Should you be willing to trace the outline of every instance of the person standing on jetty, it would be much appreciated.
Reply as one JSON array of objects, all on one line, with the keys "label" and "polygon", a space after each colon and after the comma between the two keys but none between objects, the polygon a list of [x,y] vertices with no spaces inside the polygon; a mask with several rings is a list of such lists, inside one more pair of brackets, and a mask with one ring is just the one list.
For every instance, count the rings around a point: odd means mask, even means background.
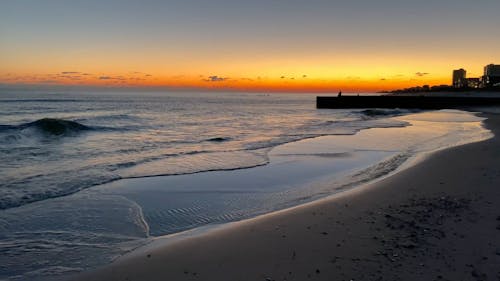
[{"label": "person standing on jetty", "polygon": [[341,97],[342,93],[341,89],[338,94],[338,97]]}]

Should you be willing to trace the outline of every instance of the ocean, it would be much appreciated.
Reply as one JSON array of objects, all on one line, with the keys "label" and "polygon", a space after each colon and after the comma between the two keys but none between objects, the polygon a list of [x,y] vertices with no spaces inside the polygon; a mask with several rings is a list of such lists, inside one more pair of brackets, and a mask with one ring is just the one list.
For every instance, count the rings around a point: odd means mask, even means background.
[{"label": "ocean", "polygon": [[471,113],[460,111],[421,112],[404,110],[315,110],[315,94],[284,94],[118,91],[102,90],[43,91],[39,90],[2,89],[0,97],[0,279],[15,280],[41,280],[94,268],[104,264],[158,237],[240,220],[321,198],[381,177],[395,171],[415,155],[465,143],[482,140],[492,136],[481,125],[482,119]]}]

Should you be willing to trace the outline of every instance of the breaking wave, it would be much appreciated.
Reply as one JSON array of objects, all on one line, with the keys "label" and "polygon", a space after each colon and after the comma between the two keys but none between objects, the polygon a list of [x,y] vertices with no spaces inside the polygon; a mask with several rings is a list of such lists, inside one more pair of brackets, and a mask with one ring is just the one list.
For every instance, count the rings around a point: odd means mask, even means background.
[{"label": "breaking wave", "polygon": [[232,139],[229,137],[216,137],[208,139],[207,140],[207,141],[212,142],[224,142],[229,141]]},{"label": "breaking wave", "polygon": [[92,130],[93,129],[89,127],[74,121],[52,118],[44,118],[32,122],[26,123],[19,125],[0,125],[0,131],[12,131],[16,130],[18,131],[35,130],[43,134],[48,135],[60,136],[79,133],[80,132]]},{"label": "breaking wave", "polygon": [[358,112],[366,116],[371,117],[378,117],[397,116],[413,113],[419,112],[419,110],[399,109],[368,109]]}]

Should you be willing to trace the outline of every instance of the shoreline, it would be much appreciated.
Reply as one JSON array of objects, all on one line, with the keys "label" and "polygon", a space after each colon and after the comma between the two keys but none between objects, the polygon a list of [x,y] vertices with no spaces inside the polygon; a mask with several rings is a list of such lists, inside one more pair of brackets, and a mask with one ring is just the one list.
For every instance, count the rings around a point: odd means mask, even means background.
[{"label": "shoreline", "polygon": [[[146,244],[152,238],[193,229],[194,231],[184,233],[187,237],[201,235],[212,228],[224,228],[226,223],[234,222],[299,205],[359,186],[394,171],[412,155],[491,137],[491,133],[480,124],[483,119],[472,113],[451,110],[434,112],[422,112],[386,117],[386,112],[367,112],[367,114],[382,115],[382,118],[367,118],[370,123],[390,125],[361,130],[356,135],[334,135],[317,137],[281,145],[269,152],[270,163],[265,166],[248,169],[163,177],[142,178],[122,180],[88,189],[66,197],[52,199],[6,211],[4,215],[13,237],[24,224],[33,226],[23,239],[7,240],[13,250],[11,255],[4,257],[5,272],[21,272],[17,275],[9,275],[14,280],[21,278],[29,280],[58,280],[85,271],[91,271],[109,264]],[[169,244],[183,239],[183,235],[174,235],[175,239],[159,239],[152,247],[162,247],[163,242]],[[38,240],[29,233],[48,232],[47,240]],[[45,257],[49,266],[39,265],[39,256]],[[33,249],[32,244],[42,245]],[[24,219],[14,222],[15,217]],[[389,116],[398,112],[389,111]]]},{"label": "shoreline", "polygon": [[[362,273],[364,277],[391,274],[386,267],[403,259],[405,263],[398,264],[399,268],[406,268],[411,265],[413,272],[419,272],[430,278],[444,275],[431,276],[434,270],[414,264],[420,250],[429,248],[418,241],[406,240],[401,243],[393,232],[413,228],[394,218],[391,206],[400,205],[396,212],[398,216],[412,216],[423,208],[438,209],[440,203],[454,207],[451,213],[440,213],[438,217],[463,216],[463,210],[469,210],[472,203],[477,204],[469,194],[461,198],[451,195],[457,191],[446,189],[447,176],[437,181],[437,169],[447,175],[460,162],[451,162],[442,168],[443,157],[459,157],[461,151],[469,152],[469,162],[478,152],[470,154],[469,150],[491,148],[492,144],[500,142],[497,137],[500,130],[500,115],[485,114],[489,118],[483,123],[497,135],[488,140],[438,151],[409,168],[361,187],[289,209],[279,211],[211,230],[201,235],[179,240],[166,246],[151,244],[129,256],[118,259],[112,264],[96,270],[79,274],[74,280],[161,280],[165,279],[180,280],[268,280],[301,280],[309,278],[316,280],[338,279],[358,277]],[[397,189],[401,182],[413,182],[411,175],[432,173],[433,177],[416,177],[415,185],[422,186],[431,185],[437,189],[405,187],[406,194]],[[405,249],[389,256],[388,251],[380,251],[381,245],[394,242],[393,249]],[[484,265],[500,258],[494,252],[492,257],[487,256]],[[476,169],[469,172],[479,183],[481,178]],[[359,272],[358,268],[371,268],[369,264],[381,266],[364,272]],[[470,274],[480,276],[482,271],[474,269]],[[485,192],[492,192],[490,184],[485,184]],[[413,280],[416,276],[408,275],[402,280]],[[403,254],[417,249],[417,255]],[[464,191],[463,183],[458,182],[459,190]],[[387,228],[399,223],[396,229]],[[414,228],[410,234],[420,233]],[[407,270],[400,270],[399,274],[406,274]],[[496,246],[500,247],[500,241],[494,241]],[[439,225],[451,224],[447,220]],[[413,203],[403,202],[413,198]],[[360,223],[365,219],[369,221]]]}]

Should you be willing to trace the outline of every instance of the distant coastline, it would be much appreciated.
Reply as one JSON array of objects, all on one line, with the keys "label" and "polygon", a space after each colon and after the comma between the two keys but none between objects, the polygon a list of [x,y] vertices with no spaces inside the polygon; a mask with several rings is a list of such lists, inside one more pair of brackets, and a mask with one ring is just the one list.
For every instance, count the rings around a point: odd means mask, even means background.
[{"label": "distant coastline", "polygon": [[386,94],[423,94],[432,93],[451,94],[455,93],[466,94],[471,93],[469,94],[476,93],[500,93],[500,86],[495,87],[483,88],[471,88],[467,87],[461,88],[455,88],[450,85],[438,85],[434,86],[424,85],[422,86],[418,86],[406,88],[387,91],[381,91],[377,93]]}]

